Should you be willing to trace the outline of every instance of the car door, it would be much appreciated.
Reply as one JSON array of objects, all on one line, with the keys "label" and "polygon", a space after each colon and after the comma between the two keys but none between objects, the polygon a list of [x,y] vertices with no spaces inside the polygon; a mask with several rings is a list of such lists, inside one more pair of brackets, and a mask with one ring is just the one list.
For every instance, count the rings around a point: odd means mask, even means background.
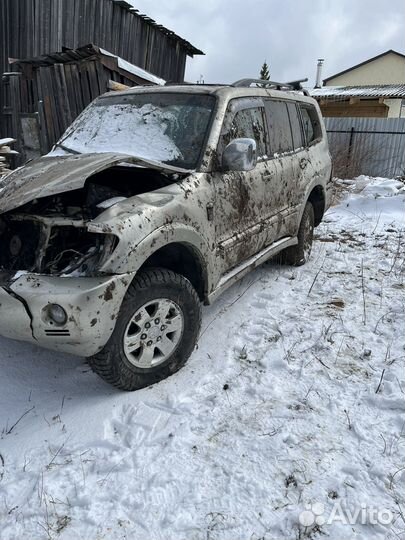
[{"label": "car door", "polygon": [[267,157],[267,130],[265,116],[264,104],[262,98],[238,98],[230,101],[225,115],[218,147],[218,164],[222,163],[222,152],[231,141],[237,138],[251,138],[256,141],[258,161],[256,167],[250,171],[218,171],[213,174],[213,183],[215,191],[215,202],[214,215],[217,253],[222,274],[261,250],[266,242],[265,222],[267,217],[267,211],[265,201],[265,188],[262,175],[266,174],[265,161]]},{"label": "car door", "polygon": [[293,236],[296,232],[296,193],[301,173],[303,145],[301,125],[295,103],[291,101],[270,98],[265,101],[266,116],[268,124],[269,138],[269,158],[267,164],[269,173],[266,183],[266,199],[272,202],[274,213],[268,224],[268,237],[267,241],[269,244],[284,237]]},{"label": "car door", "polygon": [[322,129],[318,114],[314,106],[307,103],[300,103],[299,109],[300,111],[304,137],[305,143],[305,166],[303,166],[303,174],[301,180],[301,187],[300,191],[304,196],[307,185],[315,178],[319,178],[321,182],[327,175],[327,169],[321,147],[322,135]]}]

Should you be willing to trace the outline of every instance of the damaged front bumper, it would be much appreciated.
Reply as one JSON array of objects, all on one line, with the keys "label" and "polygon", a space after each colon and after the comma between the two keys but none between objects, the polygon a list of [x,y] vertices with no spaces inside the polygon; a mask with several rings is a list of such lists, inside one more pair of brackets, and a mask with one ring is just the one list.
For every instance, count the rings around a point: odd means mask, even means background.
[{"label": "damaged front bumper", "polygon": [[[49,349],[73,354],[84,357],[90,356],[100,351],[108,341],[114,329],[123,298],[133,278],[133,274],[128,274],[100,277],[58,277],[27,273],[8,280],[0,279],[0,335],[10,338],[30,342]],[[52,303],[61,306],[66,313],[66,323],[57,325],[48,315],[49,307]]]}]

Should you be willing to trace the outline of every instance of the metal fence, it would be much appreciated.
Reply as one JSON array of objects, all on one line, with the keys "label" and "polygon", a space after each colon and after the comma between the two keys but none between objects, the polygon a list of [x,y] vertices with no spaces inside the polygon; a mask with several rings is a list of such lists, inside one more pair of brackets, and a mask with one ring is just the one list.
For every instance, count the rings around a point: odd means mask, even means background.
[{"label": "metal fence", "polygon": [[405,118],[324,118],[328,136],[330,149],[334,163],[334,174],[339,177],[347,178],[362,174],[374,176],[392,177],[405,174]]}]

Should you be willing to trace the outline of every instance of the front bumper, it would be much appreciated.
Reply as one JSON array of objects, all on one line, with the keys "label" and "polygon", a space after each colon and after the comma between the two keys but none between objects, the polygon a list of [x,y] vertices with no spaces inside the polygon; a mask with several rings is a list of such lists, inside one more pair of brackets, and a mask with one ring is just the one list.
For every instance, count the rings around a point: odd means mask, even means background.
[{"label": "front bumper", "polygon": [[[99,352],[108,341],[114,329],[123,298],[132,280],[134,274],[128,274],[100,277],[57,277],[34,274],[24,274],[6,283],[0,281],[0,335],[14,339],[31,342],[43,347],[80,356],[87,357]],[[50,304],[58,304],[63,307],[67,314],[67,323],[61,326],[51,322],[44,314],[44,308]]]}]

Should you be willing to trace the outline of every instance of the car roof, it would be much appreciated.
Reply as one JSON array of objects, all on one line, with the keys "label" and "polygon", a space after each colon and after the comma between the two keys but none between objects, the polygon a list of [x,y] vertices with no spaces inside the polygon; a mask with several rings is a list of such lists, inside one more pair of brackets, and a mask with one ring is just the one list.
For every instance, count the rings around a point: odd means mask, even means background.
[{"label": "car roof", "polygon": [[[295,90],[279,90],[267,88],[251,87],[238,87],[227,85],[186,84],[170,85],[163,86],[154,86],[156,85],[138,86],[120,91],[114,91],[113,95],[125,95],[152,93],[180,93],[202,95],[200,94],[220,96],[226,99],[230,99],[240,97],[266,97],[279,98],[310,103],[316,102],[313,98],[305,96],[302,92]],[[109,91],[101,97],[104,98],[112,95]]]}]

